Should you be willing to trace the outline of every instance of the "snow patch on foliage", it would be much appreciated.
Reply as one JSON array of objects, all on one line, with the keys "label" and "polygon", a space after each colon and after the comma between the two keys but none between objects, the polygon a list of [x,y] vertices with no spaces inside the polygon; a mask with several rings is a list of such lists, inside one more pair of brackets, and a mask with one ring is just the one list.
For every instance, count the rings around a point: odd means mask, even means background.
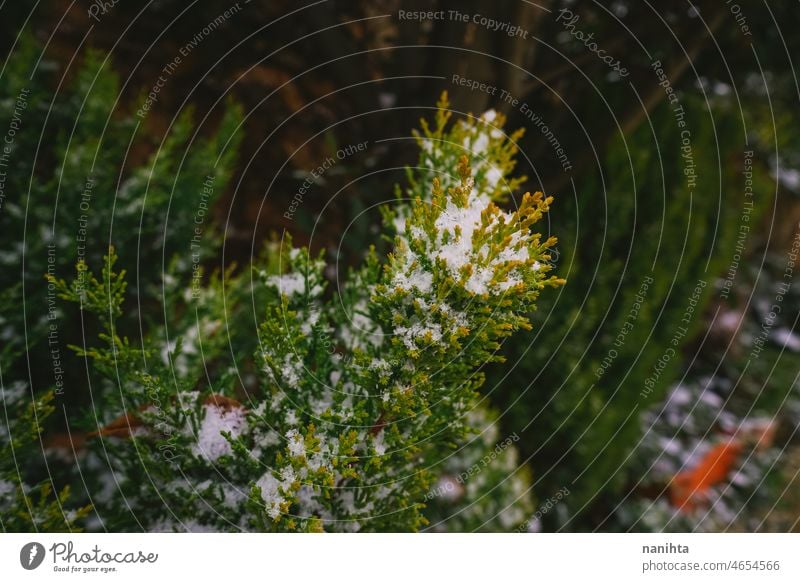
[{"label": "snow patch on foliage", "polygon": [[287,441],[287,446],[290,454],[295,457],[305,457],[305,443],[304,438],[297,429],[291,429],[286,434]]},{"label": "snow patch on foliage", "polygon": [[16,486],[13,482],[5,480],[0,479],[0,499],[3,499],[12,494],[15,490]]},{"label": "snow patch on foliage", "polygon": [[285,498],[281,492],[282,483],[277,479],[268,470],[255,484],[260,488],[262,498],[266,505],[266,511],[270,518],[275,519],[279,517],[281,510],[281,504],[285,502]]},{"label": "snow patch on foliage", "polygon": [[491,167],[486,173],[486,180],[487,184],[491,190],[494,190],[501,179],[502,179],[503,175],[502,171],[496,167]]},{"label": "snow patch on foliage", "polygon": [[381,456],[386,453],[387,447],[385,440],[384,432],[382,430],[373,440],[373,446],[377,455]]},{"label": "snow patch on foliage", "polygon": [[[450,201],[437,219],[435,225],[439,233],[439,238],[435,257],[445,262],[451,276],[458,280],[466,266],[471,265],[472,272],[465,282],[465,289],[477,295],[489,293],[492,289],[490,284],[498,267],[512,261],[527,261],[529,257],[528,248],[524,245],[519,245],[519,234],[492,260],[488,262],[475,261],[477,255],[487,258],[489,250],[485,245],[476,252],[474,238],[475,234],[481,226],[483,214],[489,204],[488,198],[474,197],[466,207],[460,208]],[[496,281],[496,290],[505,291],[520,283],[520,279],[512,273],[501,281]],[[496,226],[501,220],[504,224],[513,219],[513,215],[502,213],[492,219]]]},{"label": "snow patch on foliage", "polygon": [[426,339],[432,342],[439,342],[442,338],[442,330],[440,324],[424,322],[426,323],[417,322],[409,326],[399,326],[395,327],[395,334],[400,337],[407,348],[411,350],[417,349],[417,341]]},{"label": "snow patch on foliage", "polygon": [[349,315],[350,321],[339,329],[339,335],[345,344],[352,349],[366,350],[370,347],[379,347],[383,344],[384,335],[380,327],[373,320],[369,314],[369,306],[366,300],[360,300],[353,305],[351,313]]},{"label": "snow patch on foliage", "polygon": [[269,286],[276,287],[282,295],[290,296],[304,294],[306,289],[306,277],[301,273],[294,272],[282,275],[276,275],[268,277],[265,282]]},{"label": "snow patch on foliage", "polygon": [[430,293],[433,287],[433,275],[422,268],[419,258],[410,249],[406,249],[404,256],[405,261],[403,267],[395,273],[391,283],[392,287],[408,291],[414,291],[425,294]]},{"label": "snow patch on foliage", "polygon": [[204,406],[205,415],[201,422],[197,437],[197,443],[192,446],[194,454],[204,457],[210,461],[215,461],[221,457],[232,453],[231,443],[223,436],[222,432],[229,432],[234,439],[242,434],[246,426],[246,419],[245,410],[241,407],[234,407],[227,409],[212,405]]}]

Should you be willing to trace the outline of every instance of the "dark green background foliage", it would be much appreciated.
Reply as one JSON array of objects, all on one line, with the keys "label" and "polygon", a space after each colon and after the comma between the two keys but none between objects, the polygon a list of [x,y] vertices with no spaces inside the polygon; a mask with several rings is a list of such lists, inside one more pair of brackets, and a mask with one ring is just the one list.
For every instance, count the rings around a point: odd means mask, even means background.
[{"label": "dark green background foliage", "polygon": [[[181,273],[191,270],[191,241],[200,212],[204,182],[213,175],[215,186],[206,204],[212,205],[229,178],[241,134],[236,132],[242,115],[237,107],[231,107],[210,137],[202,134],[191,110],[184,112],[162,136],[149,132],[139,119],[125,112],[119,101],[119,79],[104,56],[91,52],[71,72],[40,54],[41,47],[28,35],[23,35],[6,70],[2,88],[3,120],[10,121],[19,92],[26,88],[28,96],[21,117],[21,126],[11,152],[12,167],[6,179],[4,211],[0,216],[0,232],[3,239],[1,286],[6,291],[13,290],[4,305],[10,314],[19,314],[19,305],[27,305],[28,352],[47,329],[43,316],[48,314],[46,274],[62,277],[71,275],[78,260],[97,265],[111,245],[117,248],[121,265],[138,276],[132,288],[143,302],[160,297],[161,274],[177,254]],[[202,260],[214,255],[219,235],[207,212],[198,249]],[[79,337],[80,323],[71,319],[57,322],[63,334],[62,348]],[[25,333],[19,326],[9,337],[20,346],[25,345]],[[60,318],[73,316],[55,306]]]},{"label": "dark green background foliage", "polygon": [[[241,110],[231,105],[211,130],[197,124],[192,109],[187,109],[161,137],[119,104],[120,79],[100,52],[90,52],[70,71],[41,53],[42,46],[28,34],[23,34],[7,64],[0,87],[0,128],[19,127],[11,140],[0,223],[0,337],[0,379],[10,395],[19,388],[23,400],[5,399],[15,451],[4,449],[3,470],[14,476],[19,466],[25,478],[59,488],[73,479],[56,462],[46,460],[39,440],[22,437],[30,429],[20,417],[32,395],[43,396],[48,405],[38,406],[34,431],[64,432],[66,411],[73,417],[72,429],[81,428],[86,404],[92,401],[92,379],[67,346],[81,345],[88,334],[95,333],[95,322],[84,318],[78,308],[65,308],[44,276],[71,277],[79,258],[89,265],[100,264],[110,245],[117,248],[121,265],[136,276],[131,289],[138,300],[127,303],[144,323],[162,318],[157,307],[162,288],[162,272],[168,270],[176,275],[191,274],[192,260],[190,244],[196,228],[200,228],[199,244],[194,248],[201,263],[214,256],[220,240],[210,209],[230,177],[240,137]],[[51,515],[44,510],[26,513],[20,501],[20,514],[30,515],[30,528],[64,529],[60,510]],[[204,215],[200,205],[207,176],[213,176],[214,187],[203,202],[209,206]],[[104,398],[98,393],[94,405],[101,405]],[[60,414],[47,419],[56,408]],[[205,218],[199,226],[194,219]]]},{"label": "dark green background foliage", "polygon": [[[671,107],[658,108],[649,122],[627,138],[615,140],[605,151],[601,173],[575,184],[576,197],[561,194],[551,227],[559,237],[559,270],[569,281],[556,298],[543,298],[537,316],[542,323],[534,335],[507,347],[508,365],[494,370],[495,394],[502,400],[510,425],[523,432],[523,451],[532,458],[538,488],[543,494],[569,485],[574,511],[590,511],[594,505],[618,497],[630,475],[624,468],[638,441],[640,409],[659,401],[685,366],[681,354],[702,339],[704,307],[718,293],[717,275],[724,272],[732,259],[745,199],[744,192],[742,130],[730,108],[721,103],[710,116],[701,98],[686,95],[682,101],[691,138],[691,153],[699,175],[696,188],[687,187],[681,137]],[[756,200],[749,224],[756,229],[759,215],[771,210],[772,200],[765,196]],[[756,165],[756,192],[768,192],[770,183],[761,164]],[[665,370],[656,365],[676,339],[675,356],[667,355]],[[690,307],[689,326],[681,322]],[[701,280],[700,297],[692,299]],[[646,380],[652,379],[652,391],[646,390]]]}]

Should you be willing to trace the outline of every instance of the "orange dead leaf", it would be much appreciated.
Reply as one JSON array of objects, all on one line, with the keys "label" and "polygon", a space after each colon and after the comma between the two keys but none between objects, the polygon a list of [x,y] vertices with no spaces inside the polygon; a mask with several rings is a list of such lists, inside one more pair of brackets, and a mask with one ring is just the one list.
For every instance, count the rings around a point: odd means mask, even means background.
[{"label": "orange dead leaf", "polygon": [[143,427],[144,423],[131,411],[115,418],[109,423],[97,431],[89,433],[87,437],[94,437],[101,436],[106,437],[129,438],[135,429]]},{"label": "orange dead leaf", "polygon": [[84,448],[87,435],[81,431],[71,430],[68,432],[61,432],[50,435],[45,438],[43,443],[46,450],[58,456],[59,458],[68,462],[74,460],[76,454]]},{"label": "orange dead leaf", "polygon": [[204,404],[221,408],[227,411],[236,408],[243,408],[243,405],[235,399],[218,394],[211,394],[205,399]]},{"label": "orange dead leaf", "polygon": [[725,481],[742,449],[742,444],[733,440],[714,446],[694,468],[682,471],[675,476],[670,485],[670,500],[673,505],[686,512],[691,512],[698,506],[698,502],[705,499],[711,487],[721,482]]}]

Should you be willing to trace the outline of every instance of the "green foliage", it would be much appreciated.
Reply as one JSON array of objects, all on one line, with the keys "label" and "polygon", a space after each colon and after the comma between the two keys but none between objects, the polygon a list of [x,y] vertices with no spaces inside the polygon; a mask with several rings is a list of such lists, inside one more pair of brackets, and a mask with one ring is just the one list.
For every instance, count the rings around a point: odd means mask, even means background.
[{"label": "green foliage", "polygon": [[40,446],[42,433],[47,419],[55,410],[53,405],[54,393],[49,392],[31,401],[26,401],[26,385],[22,382],[15,382],[13,386],[1,389],[4,421],[0,428],[0,527],[5,532],[26,531],[49,532],[69,531],[74,532],[81,530],[78,524],[90,511],[90,507],[67,508],[71,488],[67,485],[63,486],[57,495],[53,494],[52,480],[38,477],[48,466],[36,467],[30,460],[31,452]]},{"label": "green foliage", "polygon": [[[209,209],[230,178],[240,138],[241,108],[230,103],[211,136],[198,135],[191,110],[181,113],[159,144],[146,126],[119,108],[120,84],[106,56],[88,50],[73,73],[60,85],[57,65],[46,56],[31,35],[23,34],[5,68],[0,86],[0,125],[6,132],[0,157],[0,388],[20,397],[7,402],[7,441],[15,443],[14,468],[3,466],[0,478],[17,488],[17,501],[12,504],[12,489],[2,492],[2,503],[16,506],[14,516],[3,517],[3,527],[10,530],[75,529],[74,521],[87,515],[80,507],[87,496],[76,491],[65,508],[68,488],[55,485],[71,481],[70,469],[53,456],[38,437],[33,441],[19,435],[38,434],[47,415],[25,416],[25,394],[29,407],[52,402],[67,413],[73,426],[66,426],[61,414],[49,424],[53,433],[92,425],[85,411],[93,386],[104,401],[101,377],[79,366],[66,347],[69,343],[79,344],[95,331],[79,310],[66,310],[57,296],[56,280],[68,275],[78,264],[78,276],[72,292],[112,330],[102,338],[110,344],[119,339],[110,324],[122,315],[121,296],[126,288],[108,263],[99,282],[87,275],[86,265],[101,262],[111,244],[116,246],[120,264],[137,274],[135,307],[147,310],[160,295],[165,260],[172,272],[189,273],[216,251],[220,238],[211,222]],[[110,361],[99,371],[112,371],[118,362]]]},{"label": "green foliage", "polygon": [[520,464],[516,444],[519,440],[517,433],[501,438],[497,414],[477,407],[467,415],[466,423],[474,429],[475,433],[463,448],[445,457],[439,477],[427,493],[425,499],[427,504],[426,515],[430,523],[428,530],[433,531],[468,532],[483,531],[522,531],[533,511],[530,470],[526,464]]},{"label": "green foliage", "polygon": [[[659,107],[650,120],[631,135],[617,138],[604,153],[602,173],[577,183],[578,198],[565,200],[552,226],[561,233],[559,271],[571,282],[556,296],[545,297],[538,307],[548,315],[538,335],[522,337],[506,346],[510,367],[495,368],[490,383],[497,387],[498,405],[509,411],[508,429],[521,432],[524,455],[531,455],[537,478],[537,493],[544,498],[565,486],[569,487],[569,529],[591,527],[605,518],[620,497],[629,475],[627,467],[641,434],[640,414],[662,399],[684,365],[682,355],[703,322],[703,311],[716,290],[717,276],[728,268],[735,254],[741,224],[755,228],[759,215],[769,209],[770,199],[757,199],[753,208],[745,212],[743,149],[735,149],[741,135],[738,112],[723,101],[715,102],[713,124],[704,102],[691,94],[681,94],[687,133],[682,134],[673,106]],[[758,155],[754,170],[754,192],[768,192],[769,177]],[[757,139],[750,148],[758,149]]]},{"label": "green foliage", "polygon": [[[60,296],[99,316],[103,328],[101,345],[77,350],[109,379],[96,435],[111,454],[96,479],[113,470],[117,490],[97,499],[98,519],[118,530],[399,531],[417,531],[430,522],[425,507],[435,481],[456,470],[470,475],[456,505],[430,507],[437,530],[513,530],[526,520],[532,508],[528,471],[518,467],[511,437],[498,442],[495,416],[487,413],[478,391],[484,381],[480,364],[495,360],[501,341],[530,326],[527,314],[543,289],[564,283],[549,275],[548,250],[556,242],[531,231],[551,203],[540,194],[526,196],[515,212],[504,212],[493,202],[504,195],[489,170],[498,166],[499,180],[512,169],[501,119],[465,119],[440,135],[447,145],[467,135],[486,142],[487,149],[451,151],[423,146],[422,157],[436,156],[441,175],[428,183],[412,170],[409,194],[386,218],[398,225],[394,253],[383,260],[372,250],[363,266],[352,272],[338,296],[328,294],[324,261],[286,240],[271,245],[249,274],[229,272],[199,288],[191,288],[184,272],[169,273],[188,293],[172,293],[168,323],[151,328],[140,349],[116,333],[124,282],[121,274],[114,274],[115,253],[109,253],[102,276],[54,282]],[[179,341],[169,342],[167,330],[178,330]],[[214,343],[224,326],[225,343]]]},{"label": "green foliage", "polygon": [[[236,132],[242,115],[239,107],[230,104],[215,134],[209,138],[197,137],[190,110],[179,116],[160,145],[141,137],[144,126],[118,111],[119,81],[103,54],[89,51],[68,86],[57,94],[52,88],[54,64],[41,55],[33,38],[24,34],[3,78],[0,112],[3,127],[17,127],[11,141],[4,175],[0,227],[2,240],[0,288],[11,295],[9,305],[29,304],[25,321],[12,322],[15,332],[8,332],[9,341],[20,343],[25,336],[16,325],[26,325],[33,335],[48,325],[48,307],[61,317],[61,308],[48,303],[44,276],[66,277],[78,260],[94,264],[102,259],[110,243],[117,247],[122,265],[133,268],[150,289],[134,289],[144,299],[159,289],[163,262],[178,254],[183,270],[191,269],[190,244],[200,228],[199,261],[215,251],[216,237],[212,225],[195,219],[203,218],[229,178],[241,134]],[[131,152],[152,149],[156,150],[142,165],[133,165]],[[63,329],[79,328],[64,321]]]}]

